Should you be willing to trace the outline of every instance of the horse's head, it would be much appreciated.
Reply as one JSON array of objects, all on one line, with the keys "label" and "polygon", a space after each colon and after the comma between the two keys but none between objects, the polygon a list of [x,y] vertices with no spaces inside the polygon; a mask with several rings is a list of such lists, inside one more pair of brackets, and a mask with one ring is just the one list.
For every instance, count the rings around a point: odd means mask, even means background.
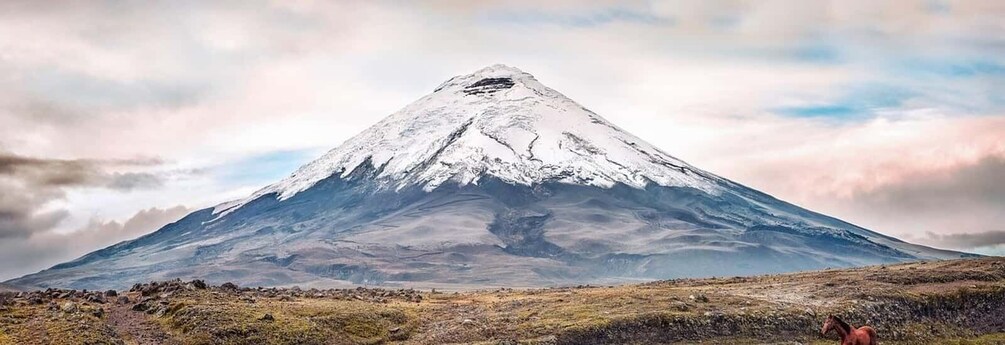
[{"label": "horse's head", "polygon": [[825,335],[832,330],[835,326],[835,318],[833,315],[829,315],[827,319],[825,321],[822,327],[821,331],[821,335]]}]

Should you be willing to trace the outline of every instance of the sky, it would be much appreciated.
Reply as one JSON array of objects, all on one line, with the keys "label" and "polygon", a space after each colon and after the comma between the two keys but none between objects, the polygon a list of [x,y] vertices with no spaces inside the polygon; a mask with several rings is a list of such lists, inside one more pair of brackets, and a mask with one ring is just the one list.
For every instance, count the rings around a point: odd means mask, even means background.
[{"label": "sky", "polygon": [[1005,2],[999,1],[278,1],[11,1],[0,2],[0,280],[34,272],[102,247],[148,233],[195,210],[242,197],[276,180],[421,96],[448,78],[499,63],[518,67],[628,131],[694,165],[804,207],[901,239],[938,247],[1005,256],[1005,92]]}]

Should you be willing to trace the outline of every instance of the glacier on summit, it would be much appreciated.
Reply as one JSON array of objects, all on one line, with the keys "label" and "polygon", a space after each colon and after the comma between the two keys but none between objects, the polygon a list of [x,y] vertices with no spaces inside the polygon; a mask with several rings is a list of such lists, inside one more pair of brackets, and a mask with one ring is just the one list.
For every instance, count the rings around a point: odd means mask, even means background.
[{"label": "glacier on summit", "polygon": [[[476,183],[481,176],[493,176],[507,182],[525,185],[546,182],[561,182],[604,187],[608,188],[619,183],[638,188],[654,183],[665,186],[688,186],[714,193],[715,186],[704,173],[628,133],[561,94],[541,84],[529,74],[512,67],[497,64],[468,75],[452,78],[436,88],[433,92],[379,122],[313,162],[302,167],[286,179],[256,192],[248,200],[276,192],[280,199],[285,199],[336,173],[345,175],[367,160],[380,169],[377,179],[391,188],[400,188],[408,184],[422,184],[427,192],[450,180],[459,184]],[[497,84],[478,85],[491,80],[503,81]]]},{"label": "glacier on summit", "polygon": [[198,211],[151,234],[105,248],[41,272],[12,280],[17,286],[89,288],[119,287],[152,279],[201,278],[213,282],[234,281],[244,285],[284,285],[327,286],[349,284],[466,287],[507,286],[547,286],[583,283],[611,283],[684,277],[756,274],[920,260],[957,258],[968,255],[911,244],[788,203],[687,164],[623,130],[518,69],[500,64],[447,80],[425,96],[384,119],[280,181],[260,189],[248,197]]}]

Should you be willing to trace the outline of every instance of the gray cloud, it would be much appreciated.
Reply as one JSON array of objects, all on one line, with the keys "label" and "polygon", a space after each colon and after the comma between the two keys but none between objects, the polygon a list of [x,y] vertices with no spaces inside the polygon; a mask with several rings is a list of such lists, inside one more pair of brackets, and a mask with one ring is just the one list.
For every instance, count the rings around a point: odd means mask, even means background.
[{"label": "gray cloud", "polygon": [[874,190],[860,193],[854,197],[855,201],[866,203],[868,207],[897,211],[905,211],[916,214],[921,214],[935,211],[940,212],[955,209],[967,209],[975,207],[988,207],[1005,211],[1005,157],[995,156],[986,156],[972,164],[959,166],[949,172],[937,172],[924,175],[909,176],[900,183],[890,184]]},{"label": "gray cloud", "polygon": [[[0,199],[0,239],[12,237],[26,237],[37,231],[50,229],[54,227],[68,216],[68,212],[64,210],[48,211],[39,211],[34,208],[43,204],[31,198],[23,198],[4,194]],[[5,189],[5,193],[13,190],[0,183],[0,188]]]},{"label": "gray cloud", "polygon": [[863,191],[858,191],[846,198],[825,196],[806,202],[818,209],[855,223],[912,241],[941,248],[968,249],[1005,244],[1005,231],[999,230],[1001,224],[1005,224],[1005,179],[1005,157],[991,154],[971,163],[927,172],[916,172],[904,175],[895,181],[882,184]]},{"label": "gray cloud", "polygon": [[118,160],[56,159],[48,159],[23,156],[0,151],[0,190],[4,191],[0,196],[0,239],[12,237],[24,238],[36,233],[48,231],[55,227],[68,216],[68,212],[61,209],[45,209],[50,202],[65,197],[66,189],[83,187],[102,188],[123,191],[146,188],[155,188],[162,185],[162,179],[154,174],[143,172],[108,172],[112,168],[146,166],[161,164],[155,159]]},{"label": "gray cloud", "polygon": [[965,250],[982,247],[991,247],[1005,244],[1005,231],[984,231],[986,232],[957,234],[939,234],[931,232],[926,233],[927,238],[918,241],[944,248]]},{"label": "gray cloud", "polygon": [[[180,205],[166,209],[152,208],[141,210],[124,222],[112,221],[105,222],[93,219],[87,226],[72,235],[82,235],[89,238],[98,237],[103,239],[91,240],[92,242],[96,242],[100,245],[111,244],[126,239],[134,238],[157,229],[168,223],[179,219],[193,210]],[[93,245],[77,245],[83,250]]]},{"label": "gray cloud", "polygon": [[57,188],[38,188],[26,185],[23,181],[7,178],[0,176],[0,190],[4,190],[0,195],[0,239],[11,237],[26,237],[37,231],[50,229],[55,226],[69,214],[64,210],[46,211],[40,209],[50,201],[64,197],[63,189]]},{"label": "gray cloud", "polygon": [[101,174],[96,165],[84,160],[61,160],[55,159],[51,160],[27,157],[17,155],[0,153],[0,174],[16,178],[32,186],[48,187],[79,186],[86,185],[91,186],[96,185],[101,178]]},{"label": "gray cloud", "polygon": [[0,151],[0,175],[20,180],[28,185],[36,187],[107,187],[115,189],[130,189],[141,186],[157,186],[159,182],[154,175],[142,173],[109,173],[105,171],[107,167],[140,166],[159,165],[160,161],[156,159],[98,160],[80,159],[51,159],[28,157]]},{"label": "gray cloud", "polygon": [[58,263],[71,260],[95,249],[140,236],[158,229],[163,226],[184,216],[192,210],[181,205],[169,208],[151,208],[142,210],[123,222],[92,219],[86,226],[71,233],[64,234],[48,231],[32,234],[28,237],[0,240],[0,281],[37,271]]},{"label": "gray cloud", "polygon": [[157,175],[149,173],[113,173],[107,186],[112,189],[125,191],[129,191],[135,189],[142,189],[155,188],[163,186],[163,179]]}]

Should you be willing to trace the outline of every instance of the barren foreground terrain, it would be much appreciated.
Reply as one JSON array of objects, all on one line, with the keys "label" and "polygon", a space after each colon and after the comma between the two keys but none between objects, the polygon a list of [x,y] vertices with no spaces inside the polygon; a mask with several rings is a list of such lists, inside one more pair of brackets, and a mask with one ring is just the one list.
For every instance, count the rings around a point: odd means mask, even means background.
[{"label": "barren foreground terrain", "polygon": [[455,292],[362,288],[337,290],[249,288],[232,285],[207,286],[200,281],[173,281],[136,285],[129,291],[89,291],[55,290],[0,293],[0,344],[433,344],[456,343],[517,344],[727,343],[731,344],[790,343],[837,344],[835,335],[819,336],[819,327],[828,314],[836,314],[855,326],[872,324],[884,344],[1005,344],[1005,258],[982,258],[764,276],[676,280],[621,286],[589,286],[526,290],[500,290]]}]

